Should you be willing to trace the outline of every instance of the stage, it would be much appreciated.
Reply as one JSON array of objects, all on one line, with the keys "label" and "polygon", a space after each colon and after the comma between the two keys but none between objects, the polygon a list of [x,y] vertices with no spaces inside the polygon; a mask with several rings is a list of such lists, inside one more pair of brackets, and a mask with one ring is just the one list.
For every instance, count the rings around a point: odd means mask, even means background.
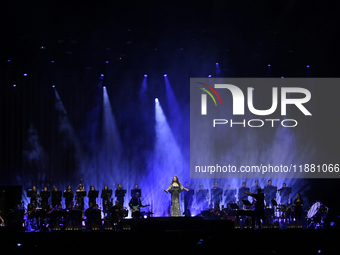
[{"label": "stage", "polygon": [[[336,188],[340,186],[340,119],[335,111],[340,108],[338,45],[338,6],[318,1],[271,1],[261,5],[254,1],[81,1],[19,1],[6,1],[1,29],[3,45],[0,63],[0,254],[48,253],[77,254],[175,254],[180,253],[201,254],[335,254],[340,228],[340,204]],[[255,211],[257,221],[263,220],[262,230],[254,223]],[[135,213],[139,208],[144,214]]]},{"label": "stage", "polygon": [[176,252],[192,252],[200,254],[208,254],[214,252],[223,252],[231,254],[293,254],[297,253],[304,254],[334,254],[340,229],[304,229],[292,228],[283,230],[278,228],[255,230],[246,228],[236,229],[233,222],[228,220],[205,220],[201,218],[178,218],[162,217],[160,218],[152,218],[138,221],[129,219],[122,222],[123,230],[119,231],[95,231],[85,232],[84,229],[79,231],[61,231],[29,233],[25,232],[19,232],[6,228],[0,228],[0,232],[4,254],[20,254],[27,251],[48,253],[65,252],[69,254],[75,252],[82,252],[98,254],[105,252],[124,254],[172,254]]}]

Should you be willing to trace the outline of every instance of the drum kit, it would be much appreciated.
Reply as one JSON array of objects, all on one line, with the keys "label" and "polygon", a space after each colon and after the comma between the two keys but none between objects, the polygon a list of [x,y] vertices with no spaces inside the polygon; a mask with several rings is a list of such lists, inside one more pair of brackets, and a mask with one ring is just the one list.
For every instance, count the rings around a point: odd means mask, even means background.
[{"label": "drum kit", "polygon": [[307,228],[323,228],[324,219],[327,217],[328,209],[329,211],[328,207],[321,203],[322,202],[317,201],[311,206],[307,213],[307,220],[310,221],[309,226],[308,224]]},{"label": "drum kit", "polygon": [[292,210],[291,205],[279,204],[278,204],[276,208],[277,209],[276,212],[276,216],[277,218],[288,219],[290,218],[292,214]]}]

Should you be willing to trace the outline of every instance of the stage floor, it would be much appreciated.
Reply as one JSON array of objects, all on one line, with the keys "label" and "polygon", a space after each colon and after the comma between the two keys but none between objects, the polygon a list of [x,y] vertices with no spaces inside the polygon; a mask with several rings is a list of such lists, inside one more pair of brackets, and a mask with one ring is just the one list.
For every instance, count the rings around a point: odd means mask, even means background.
[{"label": "stage floor", "polygon": [[30,232],[17,232],[4,227],[0,228],[1,248],[1,254],[22,254],[28,251],[54,254],[59,251],[67,254],[81,252],[85,254],[113,253],[126,254],[170,254],[188,252],[198,254],[224,253],[235,254],[338,254],[338,239],[340,235],[340,229],[303,229],[293,228],[289,229],[269,228],[260,230],[246,229],[235,229],[232,221],[222,220],[207,220],[200,218],[152,218],[140,221],[124,220],[122,225],[125,230],[119,231],[93,231],[89,232],[77,231]]}]

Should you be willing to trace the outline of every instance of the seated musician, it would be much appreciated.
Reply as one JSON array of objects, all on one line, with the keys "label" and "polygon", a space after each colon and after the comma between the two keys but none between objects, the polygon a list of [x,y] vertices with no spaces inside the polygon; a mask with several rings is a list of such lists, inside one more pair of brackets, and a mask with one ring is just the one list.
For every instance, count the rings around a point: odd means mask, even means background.
[{"label": "seated musician", "polygon": [[76,204],[71,211],[70,209],[68,213],[70,225],[74,226],[72,227],[77,227],[81,226],[82,222],[82,210],[80,208],[79,204]]},{"label": "seated musician", "polygon": [[222,213],[223,218],[230,220],[233,220],[234,222],[235,218],[235,213],[234,213],[230,203],[228,203],[226,208],[222,210],[223,214]]},{"label": "seated musician", "polygon": [[98,208],[94,206],[95,205],[91,202],[88,209],[87,208],[85,212],[86,220],[86,224],[88,228],[95,227],[99,227],[100,225],[100,209],[98,212]]},{"label": "seated musician", "polygon": [[52,206],[53,208],[57,207],[61,202],[62,200],[61,196],[62,198],[62,193],[60,190],[59,192],[56,186],[54,186],[52,192]]},{"label": "seated musician", "polygon": [[134,197],[132,197],[129,203],[129,207],[131,208],[132,212],[132,217],[135,219],[139,219],[141,218],[140,207],[146,207],[142,205],[139,192],[136,192]]},{"label": "seated musician", "polygon": [[119,205],[119,201],[117,199],[115,202],[115,206],[114,206],[110,209],[110,213],[112,224],[115,226],[116,230],[120,230],[121,228],[121,223],[123,216],[123,206]]},{"label": "seated musician", "polygon": [[219,207],[220,206],[216,204],[213,210],[211,210],[211,216],[214,218],[220,218],[221,216],[221,212]]},{"label": "seated musician", "polygon": [[36,209],[32,204],[28,204],[27,209],[27,213],[26,211],[27,217],[27,223],[26,221],[27,232],[33,232],[37,230],[38,228],[36,216]]},{"label": "seated musician", "polygon": [[33,208],[37,208],[37,202],[39,197],[39,193],[36,188],[36,186],[32,186],[32,189],[29,190],[30,195],[29,195],[31,199],[30,201],[30,205],[31,204]]}]

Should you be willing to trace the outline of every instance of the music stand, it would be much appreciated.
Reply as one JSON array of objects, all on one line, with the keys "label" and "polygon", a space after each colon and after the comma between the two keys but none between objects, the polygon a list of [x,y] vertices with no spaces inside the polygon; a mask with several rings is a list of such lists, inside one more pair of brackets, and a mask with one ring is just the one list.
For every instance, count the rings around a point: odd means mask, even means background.
[{"label": "music stand", "polygon": [[78,196],[82,196],[85,197],[86,195],[86,191],[84,190],[80,190],[82,191],[76,191],[76,195]]},{"label": "music stand", "polygon": [[242,201],[245,206],[249,206],[252,204],[248,201],[250,200],[242,200]]},{"label": "music stand", "polygon": [[98,198],[99,192],[98,190],[91,190],[90,192],[89,190],[88,197],[93,197]]},{"label": "music stand", "polygon": [[41,191],[40,193],[40,197],[43,198],[47,199],[50,198],[50,192],[48,191]]},{"label": "music stand", "polygon": [[139,193],[139,197],[142,197],[141,193],[141,189],[131,189],[131,197],[134,197],[137,191]]},{"label": "music stand", "polygon": [[70,198],[68,199],[72,198],[73,200],[74,192],[72,191],[70,192],[64,192],[63,197],[66,198]]},{"label": "music stand", "polygon": [[55,198],[57,198],[61,200],[62,195],[62,191],[52,191],[52,199]]},{"label": "music stand", "polygon": [[124,189],[119,189],[121,190],[117,189],[115,191],[115,197],[122,196],[124,197],[127,191]]},{"label": "music stand", "polygon": [[112,195],[112,189],[107,189],[109,190],[103,190],[102,189],[101,198],[105,198],[102,196],[107,196],[111,197]]},{"label": "music stand", "polygon": [[47,211],[43,210],[37,210],[36,213],[36,218],[46,218],[47,214]]},{"label": "music stand", "polygon": [[230,203],[230,206],[232,210],[236,210],[241,209],[239,207],[236,203],[232,203],[231,205]]}]

